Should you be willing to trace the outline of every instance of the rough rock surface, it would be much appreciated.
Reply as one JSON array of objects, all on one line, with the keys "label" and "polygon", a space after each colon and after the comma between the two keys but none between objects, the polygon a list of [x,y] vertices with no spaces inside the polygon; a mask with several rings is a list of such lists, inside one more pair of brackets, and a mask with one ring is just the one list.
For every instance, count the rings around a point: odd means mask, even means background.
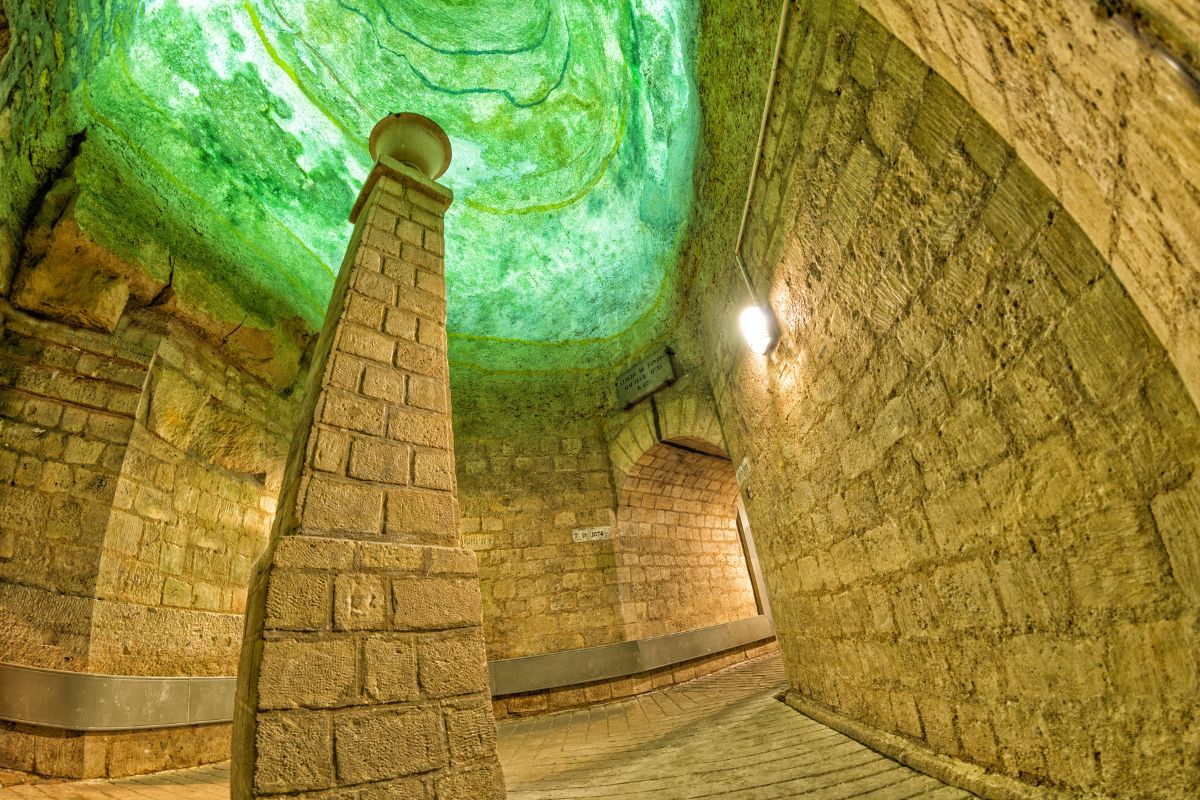
[{"label": "rough rock surface", "polygon": [[[703,359],[735,462],[749,459],[750,506],[793,693],[868,725],[1030,783],[1123,796],[1179,798],[1198,792],[1200,727],[1191,699],[1200,687],[1194,572],[1194,477],[1200,467],[1200,420],[1177,367],[1108,261],[1060,198],[950,83],[854,3],[838,2],[798,8],[790,29],[744,250],[758,288],[771,299],[783,332],[779,347],[766,359],[748,354],[733,325],[743,294],[717,225],[701,255],[693,358]],[[723,216],[735,227],[740,206]]]}]

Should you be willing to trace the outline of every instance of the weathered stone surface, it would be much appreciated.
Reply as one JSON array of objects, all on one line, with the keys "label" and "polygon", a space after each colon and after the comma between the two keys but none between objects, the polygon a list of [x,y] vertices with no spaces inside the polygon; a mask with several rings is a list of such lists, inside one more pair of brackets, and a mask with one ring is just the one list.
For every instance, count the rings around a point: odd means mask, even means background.
[{"label": "weathered stone surface", "polygon": [[[743,120],[763,84],[758,28],[774,9],[710,6],[705,60],[706,132],[714,165],[702,180],[708,219],[683,267],[697,324],[684,330],[683,364],[712,378],[732,452],[749,460],[754,522],[766,542],[794,687],[869,722],[994,768],[1089,792],[1170,792],[1197,780],[1178,759],[1189,734],[1179,713],[1195,683],[1197,423],[1187,392],[1195,304],[1188,277],[1194,251],[1186,115],[1165,65],[1115,24],[1067,13],[1054,1],[970,11],[887,0],[865,4],[887,29],[849,3],[819,3],[794,14],[745,248],[756,283],[770,298],[786,331],[780,349],[763,362],[741,363],[721,321],[742,287],[726,285],[729,249],[745,164],[754,132]],[[0,570],[31,585],[8,586],[3,643],[49,667],[107,664],[109,669],[229,669],[229,631],[274,512],[280,450],[245,434],[261,422],[242,409],[273,409],[212,359],[182,373],[151,370],[127,353],[89,351],[135,340],[119,327],[111,339],[76,339],[34,352],[13,343],[0,465]],[[723,589],[672,580],[655,561],[684,555],[569,542],[573,529],[611,523],[612,484],[670,429],[664,409],[608,432],[591,414],[604,390],[581,377],[562,407],[590,410],[581,421],[531,419],[493,431],[485,414],[460,441],[464,531],[483,563],[490,646],[506,655],[608,642],[628,633],[616,593],[625,587],[630,619],[669,625],[669,611]],[[372,234],[354,261],[371,272],[348,297],[345,359],[331,359],[329,383],[354,398],[327,397],[321,409],[365,436],[450,441],[445,429],[418,430],[425,411],[447,414],[440,278],[441,226],[418,214],[423,202],[391,197],[370,215],[401,241]],[[313,506],[328,531],[432,541],[449,553],[389,548],[276,549],[276,564],[303,577],[303,591],[278,574],[265,610],[283,628],[315,633],[393,623],[390,576],[342,579],[329,573],[371,569],[468,576],[472,567],[454,545],[452,505],[387,496],[382,521],[371,504]],[[355,459],[349,432],[315,440],[312,467],[333,477],[452,492],[440,450],[397,440],[390,459]],[[252,324],[206,329],[253,361],[274,358],[271,332]],[[30,106],[58,103],[39,80],[13,97],[13,130],[29,129]],[[532,380],[493,402],[532,419],[554,404],[522,399]],[[93,313],[97,295],[82,281],[50,290],[84,295],[47,314]],[[36,37],[13,48],[35,66],[58,51]],[[158,308],[188,320],[181,280]],[[206,642],[203,655],[170,646],[174,629]],[[13,237],[0,234],[0,279],[14,261]],[[920,50],[939,77],[889,34],[889,29]],[[393,358],[409,359],[407,373],[383,368]],[[41,181],[47,153],[29,153]],[[23,171],[13,192],[37,188]],[[47,196],[58,221],[66,203]]]},{"label": "weathered stone surface", "polygon": [[383,569],[396,573],[423,572],[427,554],[427,548],[410,544],[400,544],[388,542],[364,542],[357,546],[361,567],[373,569]]},{"label": "weathered stone surface", "polygon": [[417,449],[414,454],[413,467],[413,483],[417,486],[445,491],[450,491],[454,489],[455,485],[454,481],[453,454],[445,450]]},{"label": "weathered stone surface", "polygon": [[327,641],[270,640],[263,643],[262,667],[263,677],[259,684],[259,704],[264,710],[290,708],[333,708],[343,706],[356,698],[358,678],[357,661],[357,643],[350,638]]},{"label": "weathered stone surface", "polygon": [[417,639],[419,659],[418,667],[421,690],[430,697],[443,697],[475,693],[487,677],[486,660],[481,632],[473,630],[465,635],[445,636],[428,636]]},{"label": "weathered stone surface", "polygon": [[1072,5],[1061,0],[1037,0],[983,10],[897,0],[871,0],[862,5],[894,35],[940,73],[983,119],[966,124],[963,142],[969,153],[991,175],[998,175],[996,152],[1010,144],[1040,183],[1050,187],[1094,248],[1110,256],[1114,272],[1166,349],[1194,400],[1200,395],[1200,351],[1194,345],[1200,311],[1192,290],[1179,291],[1179,287],[1196,285],[1196,221],[1200,218],[1200,199],[1180,191],[1181,177],[1200,155],[1196,138],[1176,135],[1200,125],[1200,104],[1185,99],[1184,80],[1162,55],[1186,62],[1196,71],[1197,24],[1194,12],[1182,12],[1176,0],[1139,0],[1106,5],[1107,14],[1076,14]]},{"label": "weathered stone surface", "polygon": [[448,415],[405,409],[396,409],[389,419],[388,434],[389,438],[427,447],[447,449],[451,446],[450,421]]},{"label": "weathered stone surface", "polygon": [[[1180,212],[1143,214],[1145,197],[1114,213],[1113,193],[1136,195],[1170,173],[1157,171],[1188,149],[1145,147],[1144,133],[1117,126],[1118,116],[1080,126],[1096,110],[1069,89],[1098,74],[1068,74],[1066,64],[1106,62],[1102,106],[1125,96],[1130,108],[1161,100],[1167,84],[1131,86],[1150,58],[1130,36],[1090,17],[1071,27],[1084,38],[1064,37],[1055,1],[974,11],[881,0],[821,3],[793,15],[741,254],[780,322],[781,341],[766,358],[749,354],[730,320],[745,288],[727,263],[742,204],[713,168],[700,203],[726,209],[687,251],[696,258],[695,315],[675,359],[708,375],[734,463],[748,460],[748,508],[794,693],[875,729],[910,737],[918,746],[1014,777],[1079,793],[1173,797],[1195,793],[1200,773],[1187,748],[1192,724],[1170,685],[1195,683],[1195,493],[1200,417],[1183,386],[1195,383],[1183,343],[1178,276],[1181,236],[1158,236]],[[744,96],[722,84],[711,92],[705,138],[736,137],[711,110],[736,107]],[[742,61],[727,51],[700,71],[728,77]],[[882,35],[890,43],[882,63],[858,51]],[[939,76],[931,76],[889,29],[916,48]],[[704,18],[745,27],[711,7]],[[1014,123],[995,131],[996,114]],[[1190,98],[1182,116],[1200,109]]]},{"label": "weathered stone surface", "polygon": [[[363,642],[364,676],[364,690],[372,700],[380,702],[392,702],[414,700],[419,696],[417,684],[417,647],[411,639],[372,638]],[[476,668],[469,666],[464,669],[469,672]],[[475,683],[472,689],[477,690],[480,683]]]},{"label": "weathered stone surface", "polygon": [[393,626],[398,630],[426,630],[463,627],[479,624],[482,616],[482,606],[478,580],[470,577],[458,578],[413,576],[408,578],[394,581],[392,585],[392,605],[394,612]]},{"label": "weathered stone surface", "polygon": [[[212,262],[155,245],[130,252],[127,237],[143,221],[112,217],[103,207],[106,191],[120,193],[119,184],[106,184],[107,168],[96,169],[98,152],[93,143],[85,140],[70,152],[40,145],[36,162],[48,156],[57,160],[52,169],[63,172],[52,184],[36,187],[45,191],[24,239],[21,268],[14,277],[16,241],[8,225],[0,242],[0,280],[6,291],[12,278],[12,300],[17,307],[70,324],[112,332],[128,310],[150,306],[155,316],[174,326],[181,322],[225,358],[279,390],[292,385],[299,374],[302,353],[312,330],[297,317],[260,315],[271,300],[248,311],[229,289],[205,274]],[[63,33],[69,26],[64,24],[54,31],[55,75],[66,78],[70,72],[63,59]],[[95,57],[97,38],[83,37]],[[29,38],[44,43],[52,34],[45,32]],[[10,217],[15,220],[26,218],[24,207]],[[28,204],[35,196],[26,194],[19,202]],[[36,180],[48,182],[50,177],[43,172]],[[22,182],[34,176],[25,173]]]},{"label": "weathered stone surface", "polygon": [[324,394],[320,421],[333,428],[360,432],[376,436],[383,435],[386,428],[386,418],[388,407],[382,402],[343,391],[331,390]]},{"label": "weathered stone surface", "polygon": [[370,439],[356,439],[351,446],[349,469],[349,476],[364,480],[381,482],[396,485],[404,485],[408,483],[412,455],[409,445]]},{"label": "weathered stone surface", "polygon": [[1196,529],[1200,516],[1200,472],[1197,472],[1188,483],[1153,499],[1152,507],[1157,527],[1167,551],[1173,577],[1183,592],[1189,596],[1193,603],[1200,603],[1200,538],[1197,534]]},{"label": "weathered stone surface", "polygon": [[429,491],[421,489],[398,489],[387,492],[387,514],[384,528],[388,537],[402,537],[406,540],[420,539],[423,534],[436,537],[433,541],[441,541],[449,533],[455,530],[459,517],[459,506],[453,493],[449,491]]},{"label": "weathered stone surface", "polygon": [[451,761],[456,764],[466,765],[476,761],[493,757],[496,750],[496,727],[490,704],[482,704],[475,707],[458,710],[448,710],[445,718]]},{"label": "weathered stone surface", "polygon": [[454,772],[437,780],[436,786],[439,797],[479,797],[498,796],[503,792],[504,780],[499,763],[463,772]]},{"label": "weathered stone surface", "polygon": [[124,311],[129,297],[128,284],[120,277],[95,274],[85,281],[78,280],[77,276],[64,274],[75,272],[73,263],[60,268],[58,274],[44,261],[27,275],[14,296],[14,303],[25,310],[73,323],[108,331],[113,330]]},{"label": "weathered stone surface", "polygon": [[255,750],[257,757],[253,764],[253,787],[257,793],[270,794],[327,788],[335,785],[331,735],[331,718],[327,713],[313,712],[277,712],[260,717],[255,732]]},{"label": "weathered stone surface", "polygon": [[644,638],[720,624],[759,614],[736,520],[738,489],[733,465],[724,456],[686,450],[665,441],[651,445],[633,462],[619,487],[614,543],[618,587],[627,634],[630,638]]},{"label": "weathered stone surface", "polygon": [[[91,778],[137,775],[169,769],[182,769],[215,762],[227,756],[230,725],[224,724],[130,732],[84,733],[70,736],[31,726],[10,725],[0,726],[0,755],[17,769],[55,778],[77,779],[85,775]],[[65,788],[70,783],[56,783]]]},{"label": "weathered stone surface", "polygon": [[335,746],[338,782],[350,785],[378,781],[436,770],[446,765],[448,757],[440,730],[440,721],[435,708],[411,708],[363,713],[342,712],[335,720]]},{"label": "weathered stone surface", "polygon": [[433,797],[433,787],[427,781],[419,778],[405,778],[368,785],[361,788],[348,790],[346,793],[364,800],[390,800],[395,797],[412,798],[416,800],[426,800]]},{"label": "weathered stone surface", "polygon": [[303,572],[276,568],[270,575],[266,601],[266,612],[268,624],[274,627],[287,630],[324,630],[330,626],[330,606],[332,595],[332,577],[327,575],[315,575]]},{"label": "weathered stone surface", "polygon": [[[62,670],[138,675],[226,675],[234,672],[251,563],[266,544],[282,462],[258,442],[284,442],[291,404],[256,379],[231,366],[218,351],[154,310],[126,312],[108,334],[31,317],[0,303],[0,372],[0,627],[4,632],[0,646],[5,661]],[[41,757],[25,767],[64,777],[114,776],[189,766],[228,758],[228,725],[113,733],[34,735],[30,752]],[[237,443],[238,458],[230,458],[204,443]],[[96,264],[80,253],[78,284]],[[202,426],[208,438],[192,435]]]},{"label": "weathered stone surface", "polygon": [[[609,478],[605,438],[594,421],[572,416],[570,398],[557,395],[548,380],[544,393],[531,393],[523,380],[485,381],[455,370],[455,450],[463,543],[477,554],[485,608],[486,641],[490,658],[500,658],[571,649],[621,640],[624,634],[616,588],[612,540],[576,544],[570,536],[573,528],[611,524],[615,501]],[[536,409],[527,414],[511,412],[536,399]]]},{"label": "weathered stone surface", "polygon": [[385,628],[389,614],[387,581],[382,575],[340,574],[335,578],[334,603],[334,625],[337,630],[380,630]]},{"label": "weathered stone surface", "polygon": [[353,565],[358,544],[344,539],[309,536],[297,536],[282,539],[276,546],[273,558],[276,566],[299,569],[338,570],[347,569]]},{"label": "weathered stone surface", "polygon": [[[351,247],[335,291],[316,353],[297,437],[279,494],[286,499],[261,580],[249,599],[235,723],[232,795],[238,798],[329,789],[340,798],[348,787],[370,784],[367,796],[427,797],[438,800],[487,800],[504,796],[497,767],[486,783],[458,781],[461,765],[495,764],[495,738],[480,631],[483,607],[472,555],[460,551],[449,416],[407,406],[408,373],[438,376],[445,394],[446,350],[408,349],[404,333],[377,330],[387,311],[369,304],[400,303],[403,294],[390,279],[372,271],[383,259],[363,256],[372,249],[395,255],[401,251],[401,240],[365,220],[389,220],[404,204],[386,202],[392,194],[430,190],[417,178],[378,164]],[[475,646],[431,651],[408,630],[439,640],[462,628],[476,632]],[[488,712],[471,716],[465,706],[431,704],[437,692],[462,691],[472,709]],[[421,313],[444,315],[444,295],[421,297]],[[312,708],[329,709],[327,716],[313,717]],[[295,781],[286,774],[295,765]]]},{"label": "weathered stone surface", "polygon": [[378,533],[383,523],[384,492],[381,488],[332,479],[318,473],[309,480],[302,513],[299,520],[301,525],[310,530],[374,535]]}]

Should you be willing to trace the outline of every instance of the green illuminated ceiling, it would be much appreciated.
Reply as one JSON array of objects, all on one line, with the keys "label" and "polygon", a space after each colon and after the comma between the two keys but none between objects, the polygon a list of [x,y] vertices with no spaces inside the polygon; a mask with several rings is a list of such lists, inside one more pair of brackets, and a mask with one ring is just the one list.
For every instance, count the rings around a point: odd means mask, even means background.
[{"label": "green illuminated ceiling", "polygon": [[452,359],[493,369],[534,370],[606,365],[662,330],[673,310],[675,261],[692,200],[692,168],[698,133],[698,105],[693,79],[695,0],[248,0],[157,0],[131,15],[99,67],[77,89],[78,99],[111,156],[111,181],[126,187],[110,205],[112,224],[141,219],[164,241],[138,242],[132,224],[124,241],[109,243],[137,261],[155,248],[206,253],[207,280],[242,298],[247,307],[271,307],[276,315],[296,314],[318,327],[350,232],[346,214],[370,167],[364,143],[374,122],[390,111],[414,110],[440,121],[453,141],[455,160],[442,181],[457,193],[447,220],[447,266]]}]

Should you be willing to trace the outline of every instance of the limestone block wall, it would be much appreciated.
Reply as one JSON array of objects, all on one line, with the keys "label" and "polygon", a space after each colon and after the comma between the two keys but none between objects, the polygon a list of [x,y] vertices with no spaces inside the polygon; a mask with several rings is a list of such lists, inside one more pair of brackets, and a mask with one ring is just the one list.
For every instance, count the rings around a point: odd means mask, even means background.
[{"label": "limestone block wall", "polygon": [[[4,304],[0,366],[0,660],[23,665],[87,672],[153,675],[228,675],[235,671],[250,566],[264,547],[281,476],[286,424],[294,403],[225,361],[182,327],[147,311],[127,314],[109,335],[30,317]],[[0,727],[0,766],[62,776],[122,775],[220,760],[228,754],[229,725],[109,734],[85,734],[6,724]]]},{"label": "limestone block wall", "polygon": [[958,3],[869,0],[863,4],[891,32],[932,65],[1015,150],[1021,159],[1056,196],[1111,266],[1170,355],[1195,400],[1200,401],[1200,192],[1195,166],[1200,160],[1200,102],[1196,102],[1196,82],[1200,75],[1200,15],[1195,4],[1178,0],[1126,0],[1089,3],[1078,0],[1031,0],[978,7]]},{"label": "limestone block wall", "polygon": [[87,669],[96,579],[108,525],[154,343],[132,330],[118,339],[36,320],[2,306],[3,334],[0,344],[0,652],[2,660],[40,667],[83,670]]},{"label": "limestone block wall", "polygon": [[5,512],[0,563],[6,621],[3,660],[30,665],[121,674],[230,674],[234,668],[250,567],[265,545],[282,470],[290,403],[256,380],[230,367],[181,329],[156,327],[153,319],[132,319],[111,337],[45,322],[8,310],[1,358],[4,365],[4,482],[0,487]]},{"label": "limestone block wall", "polygon": [[453,195],[414,170],[385,157],[374,168],[351,216],[356,226],[331,299],[288,460],[270,543],[252,581],[238,681],[233,746],[232,796],[236,798],[283,796],[359,797],[360,793],[459,800],[503,797],[504,787],[497,758],[484,652],[481,602],[474,554],[460,545],[446,346],[442,219]]},{"label": "limestone block wall", "polygon": [[237,369],[175,326],[158,345],[116,490],[98,570],[96,596],[105,601],[96,608],[91,648],[91,670],[122,674],[230,675],[236,670],[247,588],[253,564],[264,550],[274,514],[295,403]]},{"label": "limestone block wall", "polygon": [[612,540],[574,542],[572,529],[613,525],[614,510],[605,443],[598,423],[554,429],[538,418],[509,419],[492,426],[461,416],[456,420],[456,447],[464,544],[477,552],[484,603],[485,632],[489,658],[505,658],[574,649],[623,640]]},{"label": "limestone block wall", "polygon": [[747,562],[736,523],[738,490],[733,466],[726,457],[689,446],[689,442],[703,446],[702,439],[677,442],[668,440],[653,446],[633,465],[620,490],[616,544],[617,575],[626,630],[630,638],[644,638],[705,627],[755,616],[758,612]]},{"label": "limestone block wall", "polygon": [[72,139],[80,127],[69,93],[94,62],[104,53],[114,24],[130,11],[119,4],[87,1],[30,3],[5,0],[0,5],[0,211],[0,292],[7,292],[17,259],[23,224],[32,203],[48,177],[68,160]]},{"label": "limestone block wall", "polygon": [[1023,782],[1126,797],[1186,798],[1200,792],[1200,724],[1193,710],[1200,683],[1200,588],[1197,571],[1200,416],[1166,350],[1106,260],[1063,204],[956,90],[854,3],[798,7],[789,31],[764,159],[753,199],[747,261],[779,317],[783,338],[769,358],[749,354],[736,331],[736,313],[748,301],[722,244],[736,228],[740,204],[699,237],[694,318],[711,322],[694,328],[734,460],[749,459],[750,512],[794,697]]},{"label": "limestone block wall", "polygon": [[[496,659],[563,651],[715,625],[757,614],[748,572],[734,520],[737,489],[707,385],[692,364],[681,364],[678,384],[625,410],[612,411],[611,385],[495,375],[480,376],[452,364],[457,470],[464,542],[479,558],[489,658]],[[608,527],[608,538],[576,542],[572,531]],[[684,455],[654,475],[651,464],[664,453]],[[540,696],[514,701],[544,711],[548,699]],[[665,439],[712,455],[706,457],[660,444]]]}]

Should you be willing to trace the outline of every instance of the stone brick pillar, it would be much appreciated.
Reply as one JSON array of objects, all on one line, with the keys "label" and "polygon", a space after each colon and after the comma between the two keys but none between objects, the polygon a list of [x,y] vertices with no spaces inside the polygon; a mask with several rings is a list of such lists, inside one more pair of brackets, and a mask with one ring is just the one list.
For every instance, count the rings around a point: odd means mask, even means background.
[{"label": "stone brick pillar", "polygon": [[300,796],[485,800],[505,796],[496,751],[482,631],[481,602],[474,553],[460,547],[446,352],[442,220],[453,194],[416,171],[384,156],[372,171],[350,217],[356,227],[333,294],[315,357],[269,548],[258,568],[251,591],[240,669],[233,749],[233,798]]}]

